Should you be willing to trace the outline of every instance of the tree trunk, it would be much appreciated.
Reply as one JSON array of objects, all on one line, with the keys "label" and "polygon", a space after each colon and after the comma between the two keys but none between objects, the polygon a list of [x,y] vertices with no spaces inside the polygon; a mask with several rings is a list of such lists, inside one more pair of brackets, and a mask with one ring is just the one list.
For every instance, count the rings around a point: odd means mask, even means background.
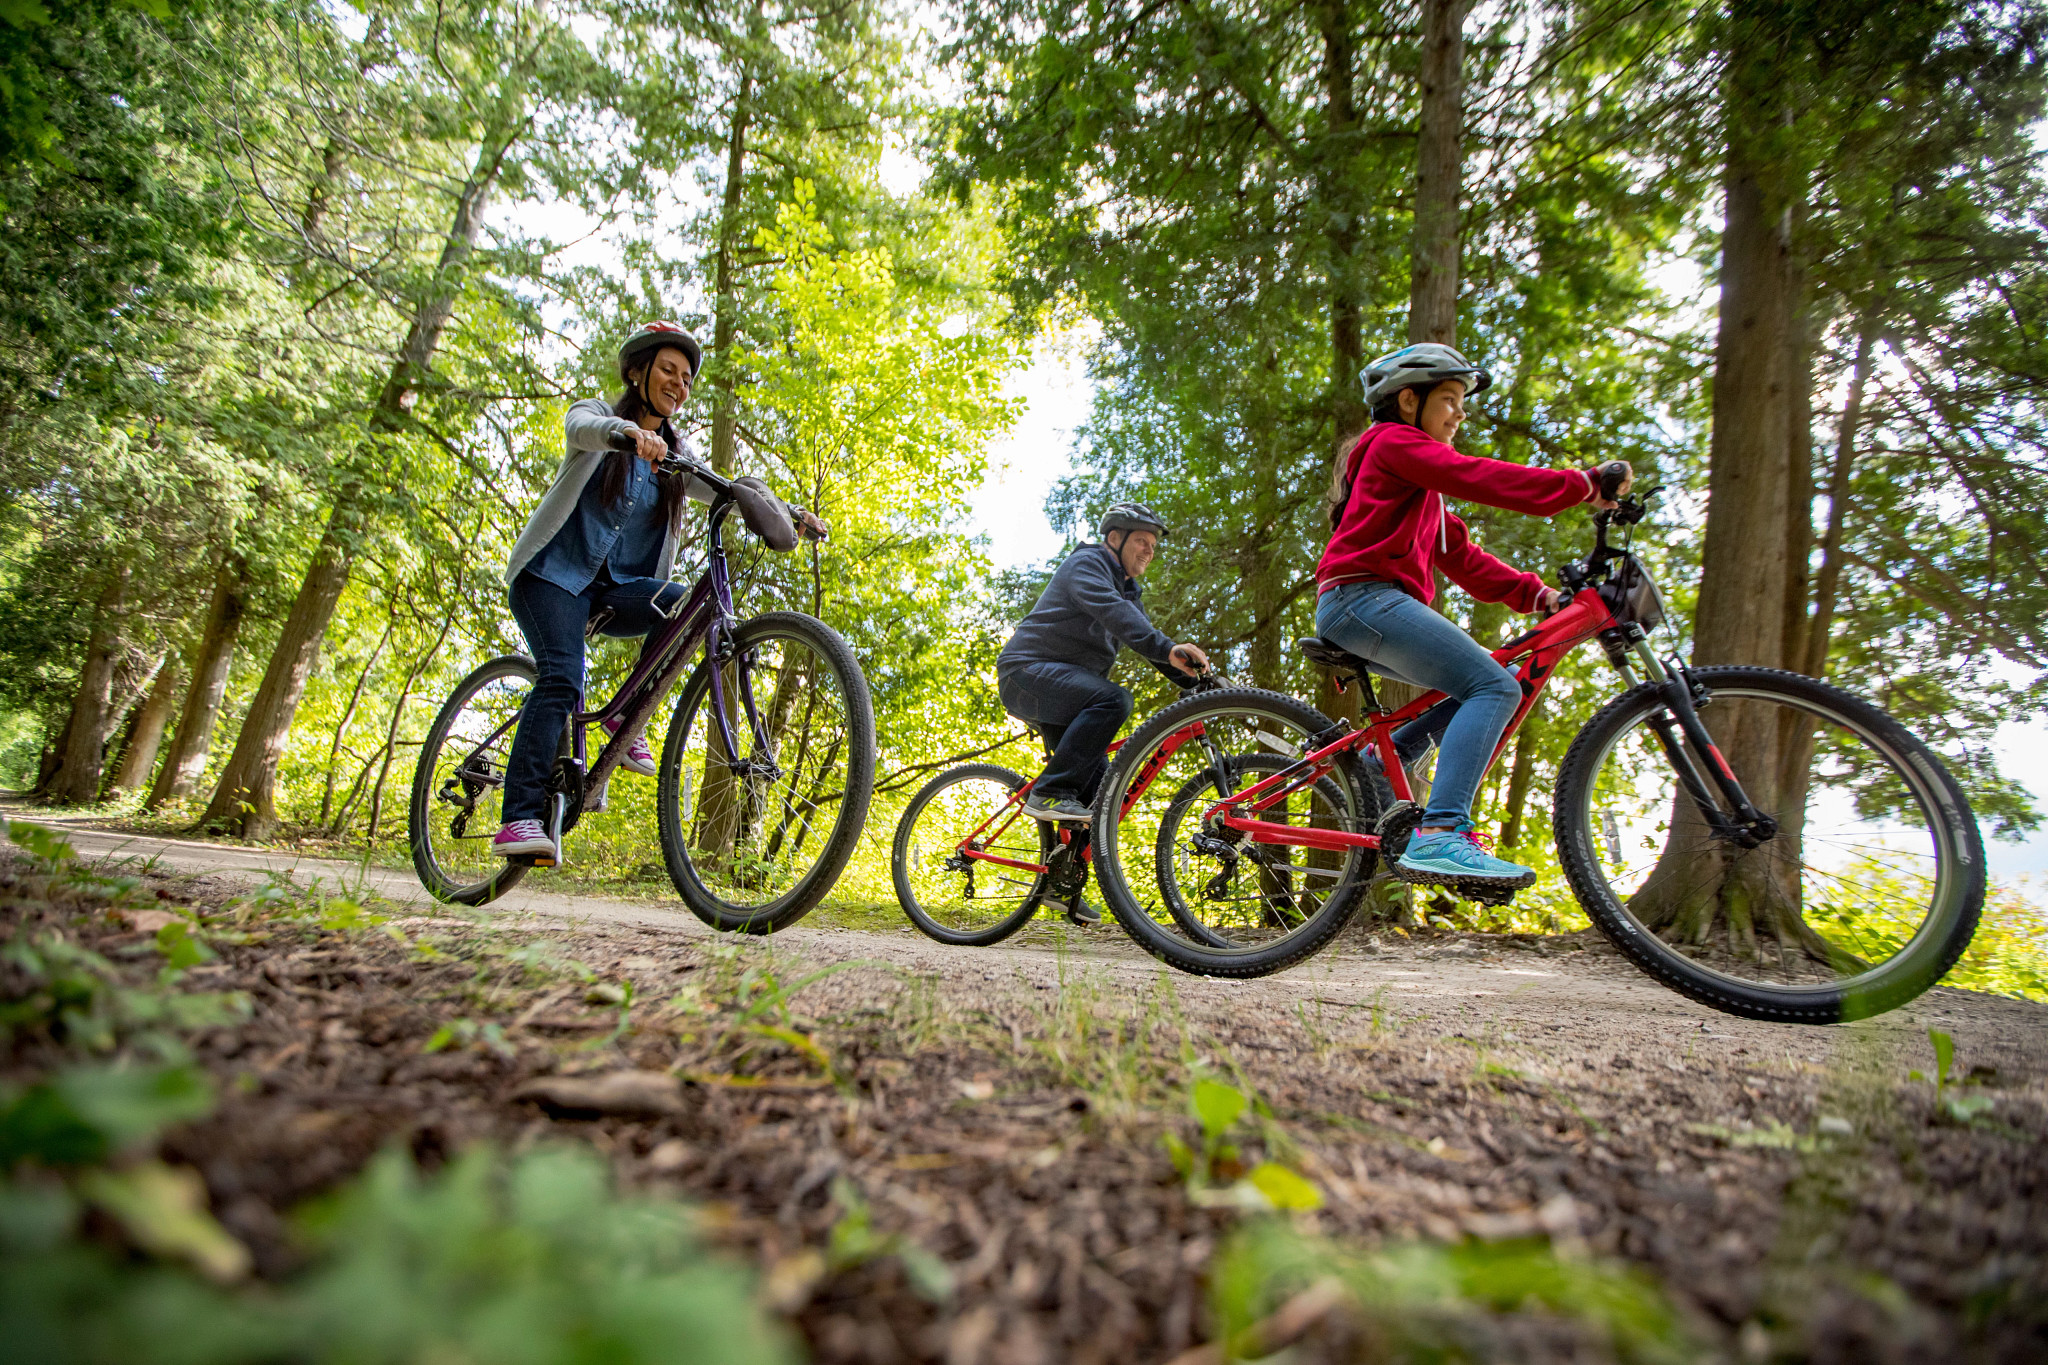
[{"label": "tree trunk", "polygon": [[735,382],[732,348],[737,335],[737,296],[736,263],[748,133],[752,114],[753,76],[745,73],[735,100],[728,150],[715,273],[715,315],[713,329],[713,354],[717,363],[713,381],[711,464],[718,473],[730,475],[735,466]]},{"label": "tree trunk", "polygon": [[120,646],[120,626],[132,568],[124,559],[110,572],[95,606],[94,620],[62,747],[62,764],[50,777],[47,796],[62,804],[88,804],[98,798],[104,770],[104,746],[116,720],[111,703]]},{"label": "tree trunk", "polygon": [[[1803,405],[1792,391],[1800,369],[1798,274],[1791,237],[1792,212],[1800,184],[1785,147],[1773,139],[1782,130],[1785,101],[1777,37],[1756,6],[1737,6],[1730,25],[1725,121],[1730,131],[1724,173],[1725,213],[1708,493],[1693,655],[1698,664],[1786,665],[1787,603],[1795,555],[1809,543],[1793,526],[1809,509],[1793,507],[1796,482],[1792,434]],[[1724,930],[1729,951],[1751,954],[1761,933],[1784,943],[1810,940],[1800,917],[1796,864],[1782,844],[1747,853],[1709,838],[1691,801],[1678,797],[1665,850],[1630,906],[1641,922],[1671,939],[1699,944]],[[1712,718],[1718,745],[1759,810],[1776,811],[1780,805],[1783,750],[1779,724],[1740,707]]]},{"label": "tree trunk", "polygon": [[182,672],[180,662],[168,658],[158,670],[154,683],[137,713],[111,786],[111,793],[118,794],[141,789],[148,781],[160,748],[163,735],[177,699]]},{"label": "tree trunk", "polygon": [[147,798],[146,807],[152,810],[170,801],[191,795],[204,772],[209,753],[211,736],[223,698],[233,658],[233,648],[247,605],[249,570],[246,556],[231,552],[223,558],[217,571],[206,621],[188,662],[190,678],[170,747]]},{"label": "tree trunk", "polygon": [[1825,676],[1842,566],[1841,550],[1863,404],[1872,362],[1874,323],[1866,319],[1860,331],[1827,490],[1829,501],[1828,519],[1820,546],[1820,561],[1813,587],[1814,604],[1801,671],[1817,679]]},{"label": "tree trunk", "polygon": [[387,730],[382,765],[370,799],[367,842],[374,845],[383,809],[385,789],[398,742],[397,737],[404,714],[419,678],[432,664],[444,644],[451,629],[454,616],[462,600],[461,577],[458,573],[456,588],[449,596],[449,605],[439,632],[433,644],[414,661],[403,682]]},{"label": "tree trunk", "polygon": [[1536,768],[1547,745],[1547,728],[1542,719],[1543,695],[1538,698],[1516,736],[1505,800],[1500,843],[1505,850],[1519,845],[1523,833],[1524,815]]},{"label": "tree trunk", "polygon": [[[321,640],[348,581],[354,553],[368,522],[368,488],[360,477],[350,476],[340,488],[325,531],[280,636],[229,761],[200,823],[252,839],[266,838],[276,829],[275,780],[296,708],[316,661]],[[431,365],[452,314],[489,199],[511,145],[516,121],[487,137],[458,199],[440,259],[370,416],[372,437],[404,430],[419,387],[429,379]]]},{"label": "tree trunk", "polygon": [[[728,147],[715,270],[715,310],[712,353],[715,360],[710,460],[715,471],[730,476],[735,468],[735,385],[733,349],[738,333],[737,263],[748,133],[752,113],[753,75],[745,72],[735,97]],[[729,852],[737,826],[730,757],[714,722],[706,735],[706,756],[699,799],[699,817],[699,845],[720,855]],[[725,671],[728,698],[734,675],[729,667]]]},{"label": "tree trunk", "polygon": [[[1337,0],[1326,0],[1317,13],[1323,41],[1322,80],[1325,104],[1325,139],[1320,152],[1319,193],[1325,207],[1325,235],[1329,262],[1331,455],[1334,475],[1365,426],[1367,415],[1358,383],[1363,364],[1362,320],[1366,303],[1366,268],[1361,256],[1366,249],[1354,180],[1347,165],[1360,124],[1355,97],[1356,39],[1349,7]],[[1317,707],[1337,720],[1355,720],[1361,715],[1357,690],[1339,692],[1329,671],[1321,670]]]},{"label": "tree trunk", "polygon": [[1420,73],[1421,95],[1413,235],[1408,341],[1456,345],[1461,243],[1462,125],[1463,121],[1462,28],[1468,0],[1424,0]]},{"label": "tree trunk", "polygon": [[371,672],[395,629],[398,607],[395,601],[384,630],[360,671],[346,708],[335,729],[330,748],[322,800],[317,822],[331,834],[338,833],[339,825],[329,826],[338,760],[346,730],[352,722],[359,707]]}]

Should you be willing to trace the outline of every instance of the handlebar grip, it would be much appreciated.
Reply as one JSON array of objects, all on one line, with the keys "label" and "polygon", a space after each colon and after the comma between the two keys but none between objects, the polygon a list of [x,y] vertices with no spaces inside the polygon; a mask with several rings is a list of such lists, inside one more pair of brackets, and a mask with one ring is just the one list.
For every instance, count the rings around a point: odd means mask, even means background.
[{"label": "handlebar grip", "polygon": [[613,450],[630,453],[638,449],[637,439],[631,431],[614,431],[608,439],[608,447]]},{"label": "handlebar grip", "polygon": [[1598,472],[1598,486],[1601,499],[1611,501],[1616,500],[1626,482],[1631,476],[1631,467],[1624,461],[1615,460],[1601,465]]}]

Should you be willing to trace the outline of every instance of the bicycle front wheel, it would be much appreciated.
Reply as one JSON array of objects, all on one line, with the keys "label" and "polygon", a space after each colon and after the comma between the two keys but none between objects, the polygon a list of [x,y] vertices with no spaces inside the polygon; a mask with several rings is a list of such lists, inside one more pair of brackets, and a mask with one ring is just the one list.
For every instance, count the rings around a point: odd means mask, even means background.
[{"label": "bicycle front wheel", "polygon": [[988,946],[1009,937],[1032,919],[1044,897],[1044,869],[1054,844],[1050,825],[1025,814],[1015,795],[1026,783],[1024,776],[996,765],[970,764],[939,774],[914,796],[898,824],[892,851],[892,877],[901,908],[920,931],[939,942],[961,946]]},{"label": "bicycle front wheel", "polygon": [[[805,614],[778,612],[755,617],[737,629],[729,662],[700,664],[679,696],[662,752],[657,803],[662,849],[672,881],[690,909],[714,928],[764,934],[788,926],[815,907],[843,871],[866,819],[874,781],[875,739],[869,688],[851,649],[833,629]],[[739,753],[728,753],[717,720],[711,687],[716,676]]]},{"label": "bicycle front wheel", "polygon": [[425,740],[415,770],[409,809],[409,837],[414,865],[424,887],[438,900],[475,906],[494,900],[522,878],[527,866],[511,864],[493,853],[491,843],[502,823],[502,798],[507,763],[519,716],[537,678],[534,662],[523,656],[504,656],[485,662],[459,683],[439,712]]},{"label": "bicycle front wheel", "polygon": [[[1117,753],[1097,795],[1092,832],[1098,886],[1123,928],[1147,951],[1185,972],[1226,977],[1257,977],[1281,970],[1320,950],[1348,922],[1362,900],[1376,855],[1365,849],[1314,850],[1300,846],[1262,844],[1205,820],[1206,811],[1225,796],[1265,776],[1267,754],[1284,769],[1333,723],[1313,708],[1281,694],[1251,689],[1224,689],[1187,696],[1144,723]],[[1265,823],[1370,834],[1377,820],[1377,806],[1362,768],[1348,751],[1288,797],[1255,815]]]},{"label": "bicycle front wheel", "polygon": [[1724,1012],[1767,1020],[1827,1024],[1875,1015],[1918,996],[1940,979],[1968,946],[1983,904],[1985,877],[1980,835],[1965,795],[1935,754],[1874,704],[1829,684],[1779,670],[1707,666],[1692,671],[1710,696],[1698,715],[1719,754],[1682,750],[1702,774],[1723,756],[1755,806],[1776,820],[1777,834],[1752,849],[1712,830],[1684,788],[1656,730],[1667,714],[1653,684],[1641,684],[1610,703],[1577,736],[1560,769],[1553,822],[1562,864],[1575,893],[1594,923],[1639,967],[1677,991]]}]

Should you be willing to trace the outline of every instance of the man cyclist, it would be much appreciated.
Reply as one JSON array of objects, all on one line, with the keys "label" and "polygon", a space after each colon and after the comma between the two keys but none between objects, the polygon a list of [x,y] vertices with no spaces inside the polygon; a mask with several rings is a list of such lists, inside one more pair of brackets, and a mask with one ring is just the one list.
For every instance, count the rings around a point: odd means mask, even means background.
[{"label": "man cyclist", "polygon": [[998,693],[1007,712],[1037,728],[1053,753],[1023,809],[1043,821],[1087,823],[1096,789],[1107,767],[1106,749],[1132,711],[1132,696],[1108,677],[1120,647],[1130,647],[1170,679],[1185,686],[1209,667],[1206,653],[1195,645],[1174,642],[1154,626],[1142,607],[1138,579],[1147,571],[1168,529],[1158,515],[1140,502],[1120,502],[1109,508],[1099,525],[1100,542],[1083,545],[1064,560],[1028,615],[1018,625],[998,659]]}]

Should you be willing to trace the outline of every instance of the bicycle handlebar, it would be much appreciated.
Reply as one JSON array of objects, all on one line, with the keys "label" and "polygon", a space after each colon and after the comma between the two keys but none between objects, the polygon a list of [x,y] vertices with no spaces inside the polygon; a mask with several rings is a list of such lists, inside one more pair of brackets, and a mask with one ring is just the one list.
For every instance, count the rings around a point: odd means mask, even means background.
[{"label": "bicycle handlebar", "polygon": [[[669,451],[654,465],[657,475],[683,475],[700,481],[712,490],[716,499],[729,502],[739,500],[735,487],[738,481],[718,474],[701,461]],[[804,510],[786,502],[798,539],[824,541],[827,535],[804,522]],[[617,432],[610,438],[611,449],[636,453],[639,443],[632,432]]]}]

